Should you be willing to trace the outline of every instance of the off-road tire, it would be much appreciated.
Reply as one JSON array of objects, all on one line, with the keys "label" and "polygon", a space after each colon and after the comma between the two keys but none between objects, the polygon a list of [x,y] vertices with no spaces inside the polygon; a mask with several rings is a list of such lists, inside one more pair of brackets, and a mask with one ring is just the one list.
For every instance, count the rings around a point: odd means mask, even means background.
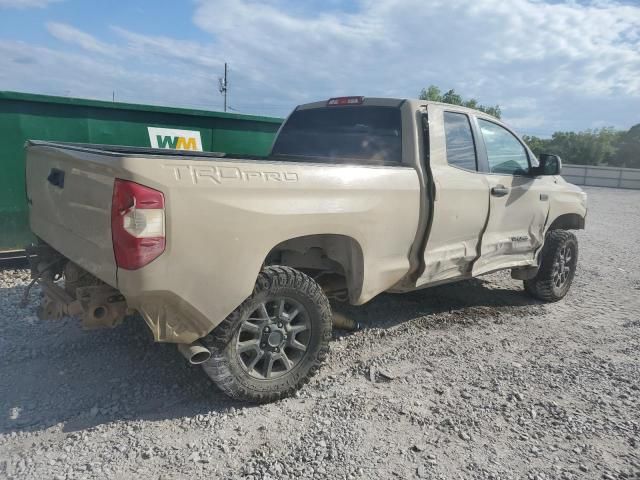
[{"label": "off-road tire", "polygon": [[[574,234],[568,231],[562,230],[553,230],[548,233],[541,255],[541,264],[537,274],[533,279],[528,280],[524,280],[524,287],[526,292],[530,295],[546,302],[555,302],[563,298],[569,290],[575,274],[578,258],[578,241]],[[559,257],[563,248],[570,249],[572,253],[571,260],[569,264],[569,272],[564,282],[559,287],[554,276],[554,265],[559,261]]]},{"label": "off-road tire", "polygon": [[[268,266],[261,271],[258,277],[252,294],[209,335],[203,339],[203,343],[211,350],[212,356],[208,361],[202,364],[204,371],[225,394],[235,399],[257,403],[271,402],[291,395],[303,386],[317,371],[328,355],[332,324],[332,315],[329,301],[320,287],[314,280],[305,274],[290,267],[278,266]],[[273,298],[284,296],[293,299],[305,308],[310,322],[310,335],[307,348],[295,367],[281,376],[273,379],[259,379],[252,377],[243,366],[236,352],[236,335],[243,323],[259,305]]]}]

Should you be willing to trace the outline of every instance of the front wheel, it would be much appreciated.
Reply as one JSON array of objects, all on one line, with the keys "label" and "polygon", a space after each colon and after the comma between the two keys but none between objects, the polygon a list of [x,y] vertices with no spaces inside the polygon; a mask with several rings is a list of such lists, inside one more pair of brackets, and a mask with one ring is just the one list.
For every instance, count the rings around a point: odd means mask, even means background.
[{"label": "front wheel", "polygon": [[327,356],[332,325],[332,316],[329,302],[318,284],[305,274],[289,267],[269,266],[261,271],[251,296],[232,313],[208,336],[203,339],[212,352],[211,358],[202,365],[206,373],[225,394],[236,399],[254,402],[269,402],[289,395],[301,388],[318,369]]},{"label": "front wheel", "polygon": [[563,298],[568,291],[575,275],[578,257],[578,243],[574,234],[570,232],[561,230],[554,230],[549,233],[541,254],[541,263],[537,275],[532,279],[524,281],[525,290],[531,295],[543,301],[554,302]]}]

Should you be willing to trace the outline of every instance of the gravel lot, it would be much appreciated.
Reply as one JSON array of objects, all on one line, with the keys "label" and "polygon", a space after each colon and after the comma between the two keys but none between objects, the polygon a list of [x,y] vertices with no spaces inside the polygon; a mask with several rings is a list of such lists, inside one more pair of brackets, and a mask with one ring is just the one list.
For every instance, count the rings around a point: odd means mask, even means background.
[{"label": "gravel lot", "polygon": [[162,479],[195,477],[222,478],[443,478],[534,479],[570,478],[640,479],[640,192],[592,188],[586,232],[579,232],[580,256],[578,272],[571,293],[560,303],[545,305],[523,295],[521,283],[502,273],[467,282],[400,296],[382,295],[364,307],[349,310],[366,328],[353,334],[336,332],[328,364],[298,397],[263,406],[247,406],[227,400],[197,368],[188,367],[172,345],[154,345],[142,322],[132,321],[112,330],[83,332],[76,321],[42,322],[35,317],[36,294],[27,309],[17,307],[29,274],[24,271],[0,271],[0,478],[126,478]]}]

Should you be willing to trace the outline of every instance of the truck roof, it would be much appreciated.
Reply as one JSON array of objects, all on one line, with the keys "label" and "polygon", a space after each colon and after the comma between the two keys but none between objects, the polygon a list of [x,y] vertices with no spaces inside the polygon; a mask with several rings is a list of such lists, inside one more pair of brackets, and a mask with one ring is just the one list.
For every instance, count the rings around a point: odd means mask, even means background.
[{"label": "truck roof", "polygon": [[[334,97],[342,99],[361,99],[355,104],[351,106],[363,105],[374,106],[399,107],[405,103],[409,103],[415,109],[426,106],[431,104],[444,106],[452,110],[469,112],[478,116],[482,116],[496,120],[498,120],[493,116],[481,111],[462,106],[426,100],[406,98],[369,97],[362,96],[347,96],[343,97]],[[329,101],[334,99],[323,100],[300,105],[294,110],[303,110],[327,107]]]}]

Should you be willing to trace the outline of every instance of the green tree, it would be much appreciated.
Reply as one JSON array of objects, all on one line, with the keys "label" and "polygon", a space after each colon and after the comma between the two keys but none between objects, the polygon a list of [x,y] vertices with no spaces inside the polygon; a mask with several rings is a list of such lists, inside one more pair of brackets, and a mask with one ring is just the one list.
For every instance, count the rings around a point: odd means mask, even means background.
[{"label": "green tree", "polygon": [[621,134],[617,147],[618,147],[616,154],[611,162],[612,164],[629,168],[640,168],[640,123],[631,127],[629,131]]},{"label": "green tree", "polygon": [[420,99],[425,100],[445,103],[462,106],[482,111],[497,118],[501,118],[501,110],[499,105],[491,106],[480,105],[477,100],[472,98],[465,101],[453,88],[443,94],[439,87],[431,85],[426,89],[422,89],[419,96]]},{"label": "green tree", "polygon": [[540,155],[542,153],[551,153],[549,147],[550,139],[545,139],[534,136],[523,135],[522,138],[536,156]]},{"label": "green tree", "polygon": [[616,158],[619,144],[622,133],[610,127],[579,132],[554,132],[549,140],[533,136],[523,136],[524,140],[536,155],[543,153],[552,153],[560,156],[564,162],[569,164],[596,165],[616,164]]},{"label": "green tree", "polygon": [[438,102],[442,102],[442,95],[441,91],[438,87],[434,85],[430,85],[427,90],[423,88],[419,96],[420,100],[425,100]]}]

